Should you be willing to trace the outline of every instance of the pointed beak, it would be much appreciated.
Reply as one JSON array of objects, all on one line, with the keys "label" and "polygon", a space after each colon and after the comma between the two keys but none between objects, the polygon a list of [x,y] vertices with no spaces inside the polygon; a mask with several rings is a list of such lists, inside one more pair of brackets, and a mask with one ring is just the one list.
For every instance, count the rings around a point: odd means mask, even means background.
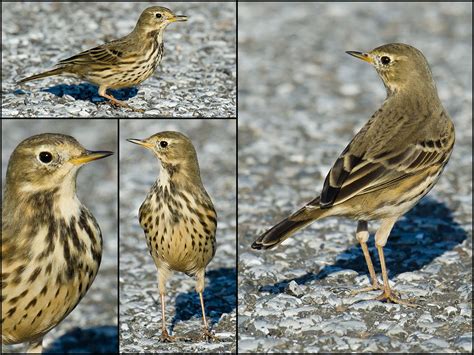
[{"label": "pointed beak", "polygon": [[370,54],[356,51],[346,51],[346,53],[357,58],[370,63],[372,64],[373,62],[372,58]]},{"label": "pointed beak", "polygon": [[104,158],[109,156],[113,154],[113,152],[107,151],[88,151],[88,149],[85,153],[78,157],[73,158],[69,160],[69,162],[75,165],[82,165],[90,162],[96,160]]},{"label": "pointed beak", "polygon": [[168,21],[171,22],[178,22],[187,21],[188,17],[183,15],[175,15],[175,16],[170,18]]},{"label": "pointed beak", "polygon": [[145,141],[146,140],[135,139],[131,138],[129,139],[125,139],[129,142],[142,146],[146,148],[151,149],[153,148],[153,144],[150,143]]}]

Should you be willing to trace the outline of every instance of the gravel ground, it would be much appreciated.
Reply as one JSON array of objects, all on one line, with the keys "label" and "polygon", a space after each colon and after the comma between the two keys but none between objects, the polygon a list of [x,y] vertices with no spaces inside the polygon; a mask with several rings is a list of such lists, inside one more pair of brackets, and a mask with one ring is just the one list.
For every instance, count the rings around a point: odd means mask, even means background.
[{"label": "gravel ground", "polygon": [[[304,3],[293,4],[271,3],[240,3],[239,8],[239,307],[239,352],[472,352],[472,174],[472,5],[468,3]],[[250,249],[250,244],[258,234],[320,192],[325,176],[340,152],[385,98],[385,90],[372,67],[345,54],[346,50],[368,50],[388,42],[406,42],[422,50],[430,62],[442,101],[456,124],[457,142],[450,162],[436,187],[415,209],[397,223],[385,250],[389,274],[395,288],[406,297],[414,297],[420,306],[415,309],[371,300],[378,292],[350,296],[349,291],[369,284],[363,255],[355,239],[356,222],[342,219],[325,219],[302,231],[274,251],[257,252]],[[378,266],[373,241],[370,250]]]},{"label": "gravel ground", "polygon": [[236,5],[231,3],[159,3],[177,13],[189,16],[188,22],[171,24],[165,32],[165,52],[163,60],[156,73],[138,88],[124,89],[114,93],[118,99],[125,100],[132,106],[146,110],[144,114],[96,103],[102,100],[97,93],[97,88],[78,79],[65,77],[51,77],[19,86],[14,82],[21,78],[50,68],[60,60],[111,40],[119,38],[131,32],[144,8],[157,4],[128,2],[115,3],[22,3],[2,2],[2,117],[142,117],[146,116],[179,117],[236,117]]},{"label": "gravel ground", "polygon": [[[236,120],[168,120],[164,121],[136,120],[120,120],[120,133],[121,170],[120,179],[120,351],[130,352],[236,352],[236,193]],[[148,252],[142,229],[138,222],[138,209],[159,173],[159,163],[151,153],[125,141],[126,138],[145,138],[163,130],[175,130],[186,134],[193,142],[197,151],[203,182],[214,203],[218,215],[217,252],[206,271],[206,285],[204,296],[207,313],[212,328],[219,340],[211,343],[200,341],[189,342],[179,341],[169,344],[161,343],[159,339],[161,332],[161,314],[156,277],[156,268]],[[181,273],[174,273],[168,283],[166,299],[166,310],[168,326],[176,336],[198,337],[202,326],[201,312],[198,296],[194,289],[195,280]]]},{"label": "gravel ground", "polygon": [[[77,307],[60,325],[47,334],[44,340],[45,349],[49,352],[67,353],[90,352],[114,352],[117,348],[117,314],[118,302],[117,281],[118,277],[117,262],[117,166],[118,156],[116,154],[103,160],[90,164],[79,171],[77,183],[77,193],[79,198],[92,212],[101,227],[104,244],[102,260],[99,272],[94,282],[86,295]],[[117,123],[105,120],[45,120],[39,121],[2,119],[2,181],[4,181],[9,158],[15,147],[24,139],[35,134],[44,133],[61,133],[71,135],[87,148],[93,150],[109,150],[117,152]],[[10,346],[2,346],[2,352],[22,352],[25,348],[24,344]]]}]

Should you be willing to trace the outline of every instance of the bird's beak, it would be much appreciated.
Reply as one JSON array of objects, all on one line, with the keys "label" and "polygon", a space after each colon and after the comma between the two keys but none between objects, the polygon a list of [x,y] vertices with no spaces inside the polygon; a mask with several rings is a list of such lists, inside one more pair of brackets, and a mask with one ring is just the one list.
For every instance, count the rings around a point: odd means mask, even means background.
[{"label": "bird's beak", "polygon": [[169,18],[168,22],[176,22],[187,21],[188,17],[183,15],[176,15],[173,17]]},{"label": "bird's beak", "polygon": [[135,144],[145,147],[146,148],[151,149],[155,146],[153,144],[148,142],[144,140],[136,139],[127,139],[127,141],[128,141]]},{"label": "bird's beak", "polygon": [[88,149],[85,153],[78,157],[70,159],[69,162],[75,165],[82,165],[90,162],[96,160],[104,158],[113,154],[113,152],[107,151],[88,151]]},{"label": "bird's beak", "polygon": [[346,53],[364,61],[368,62],[372,64],[373,62],[372,56],[370,54],[356,51],[346,51]]}]

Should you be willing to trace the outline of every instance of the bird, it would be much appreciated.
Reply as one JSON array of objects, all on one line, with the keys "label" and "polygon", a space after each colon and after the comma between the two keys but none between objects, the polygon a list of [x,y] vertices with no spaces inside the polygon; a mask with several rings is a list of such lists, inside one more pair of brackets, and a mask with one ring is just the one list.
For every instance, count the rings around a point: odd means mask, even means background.
[{"label": "bird", "polygon": [[165,304],[166,282],[173,271],[182,272],[196,279],[195,291],[199,294],[203,323],[203,337],[207,340],[211,340],[215,337],[209,329],[206,317],[203,294],[205,281],[205,269],[216,253],[216,242],[217,214],[210,198],[202,183],[196,151],[190,139],[182,133],[173,131],[165,131],[153,135],[145,139],[126,139],[130,142],[141,146],[151,151],[161,162],[160,174],[147,195],[139,210],[139,222],[144,231],[149,252],[153,259],[158,271],[158,288],[161,302],[162,322],[162,329],[161,340],[165,342],[174,342],[177,338],[169,335],[166,327],[165,312]]},{"label": "bird", "polygon": [[[420,199],[428,193],[437,182],[451,155],[455,140],[455,129],[452,120],[440,101],[430,67],[423,53],[414,47],[403,43],[389,43],[378,47],[368,52],[350,51],[345,53],[372,64],[385,86],[387,95],[382,105],[370,118],[340,154],[325,179],[321,193],[298,210],[259,236],[250,247],[254,249],[269,249],[275,247],[302,228],[322,218],[333,216],[347,217],[357,221],[356,238],[361,246],[371,279],[371,286],[354,292],[382,289],[382,293],[375,299],[411,306],[417,306],[398,296],[397,292],[390,288],[383,250],[392,229],[398,219],[418,203]],[[378,283],[367,245],[369,221],[380,221],[380,225],[375,234],[375,244],[381,266],[383,285]]]},{"label": "bird", "polygon": [[181,15],[176,15],[170,10],[164,7],[155,6],[145,9],[141,14],[135,27],[131,33],[124,37],[106,43],[59,61],[54,69],[24,78],[16,82],[20,84],[54,75],[70,75],[75,76],[99,86],[98,94],[109,100],[110,104],[123,107],[142,112],[140,109],[134,109],[122,101],[118,100],[111,95],[107,93],[107,89],[116,89],[138,85],[150,77],[162,61],[164,50],[164,44],[163,37],[166,27],[173,22],[187,21],[187,16]]},{"label": "bird", "polygon": [[1,282],[2,292],[2,344],[14,344],[28,342],[28,352],[41,353],[43,338],[51,329],[55,327],[75,308],[92,284],[99,268],[102,254],[102,236],[98,223],[90,211],[79,200],[76,194],[76,177],[79,169],[85,164],[112,155],[110,151],[88,151],[74,138],[68,135],[53,133],[43,133],[26,138],[15,148],[8,162],[2,205],[2,278]]}]

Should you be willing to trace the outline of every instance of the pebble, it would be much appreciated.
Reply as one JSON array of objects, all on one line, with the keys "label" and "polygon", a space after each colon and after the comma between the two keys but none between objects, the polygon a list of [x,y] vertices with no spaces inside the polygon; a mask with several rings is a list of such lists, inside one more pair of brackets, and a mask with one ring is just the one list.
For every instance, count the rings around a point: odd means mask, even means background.
[{"label": "pebble", "polygon": [[445,308],[444,311],[447,315],[453,315],[457,313],[457,308],[456,308],[452,306],[449,306]]},{"label": "pebble", "polygon": [[305,292],[303,288],[301,287],[293,280],[288,285],[285,291],[290,295],[298,297],[301,297]]}]

